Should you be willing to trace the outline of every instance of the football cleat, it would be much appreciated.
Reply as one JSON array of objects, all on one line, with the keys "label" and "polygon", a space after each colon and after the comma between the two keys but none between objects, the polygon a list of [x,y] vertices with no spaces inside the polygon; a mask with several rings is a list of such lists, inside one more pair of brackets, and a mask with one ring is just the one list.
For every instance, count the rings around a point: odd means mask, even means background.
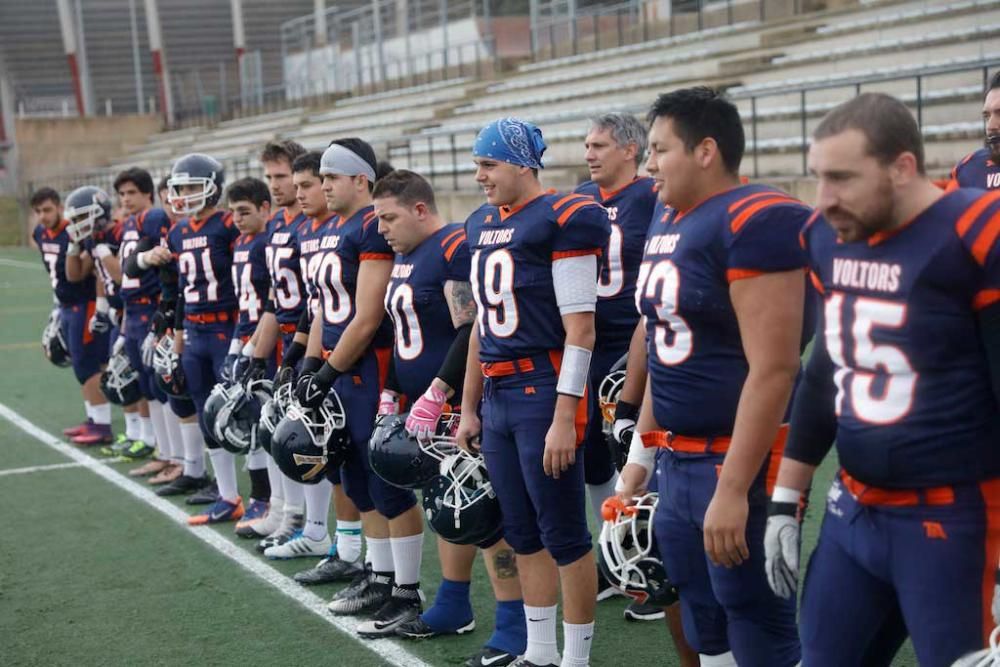
[{"label": "football cleat", "polygon": [[235,503],[220,498],[204,511],[188,518],[188,525],[195,526],[211,524],[240,520],[244,513],[244,509],[241,497],[237,499]]},{"label": "football cleat", "polygon": [[267,501],[251,498],[243,517],[236,525],[234,531],[239,536],[247,537],[249,535],[241,534],[241,529],[248,530],[255,523],[261,521],[268,512],[269,506]]},{"label": "football cleat", "polygon": [[211,480],[186,499],[185,503],[189,505],[202,505],[215,503],[219,498],[218,488],[215,480]]},{"label": "football cleat", "polygon": [[283,544],[301,532],[305,522],[303,513],[285,513],[277,530],[260,541],[256,547],[259,552],[263,553],[267,548],[278,545]]},{"label": "football cleat", "polygon": [[280,526],[283,516],[283,510],[269,505],[266,513],[256,521],[238,524],[236,530],[236,534],[241,537],[258,539],[266,537],[277,530]]},{"label": "football cleat", "polygon": [[307,586],[338,582],[351,581],[363,571],[363,567],[361,559],[354,561],[346,561],[337,556],[335,545],[328,552],[327,556],[312,568],[297,573],[292,577],[296,582]]},{"label": "football cleat", "polygon": [[265,557],[274,560],[283,560],[304,557],[310,557],[325,556],[329,550],[332,542],[328,534],[321,540],[312,540],[303,534],[299,535],[279,545],[268,547],[264,552]]},{"label": "football cleat", "polygon": [[92,423],[88,425],[84,431],[71,438],[71,442],[78,445],[88,446],[113,442],[113,436],[110,424],[100,424]]},{"label": "football cleat", "polygon": [[142,440],[133,440],[120,454],[123,459],[127,461],[136,461],[147,457],[151,455],[155,452],[155,448]]},{"label": "football cleat", "polygon": [[653,520],[658,502],[658,494],[649,493],[637,498],[634,505],[626,507],[616,495],[606,499],[602,507],[603,523],[599,539],[598,565],[608,581],[614,586],[640,603],[648,603],[661,608],[669,606],[678,600],[677,591],[670,582],[658,554],[653,533]]},{"label": "football cleat", "polygon": [[393,586],[389,599],[372,615],[371,619],[358,625],[357,634],[361,637],[367,639],[375,639],[394,635],[397,628],[403,624],[419,617],[422,612],[422,607],[419,586]]},{"label": "football cleat", "polygon": [[89,418],[83,422],[74,426],[68,427],[63,430],[63,435],[69,438],[77,435],[83,432],[89,424],[94,423]]},{"label": "football cleat", "polygon": [[163,497],[190,494],[203,488],[211,482],[206,476],[195,478],[182,474],[176,479],[156,490],[157,495]]},{"label": "football cleat", "polygon": [[392,581],[390,576],[373,573],[370,564],[366,564],[365,569],[345,588],[335,594],[327,607],[328,611],[334,615],[343,615],[347,616],[372,614],[379,609],[390,599],[392,591]]},{"label": "football cleat", "polygon": [[559,667],[562,659],[557,656],[551,661],[543,663],[537,663],[529,661],[526,657],[521,656],[512,662],[508,663],[513,667]]},{"label": "football cleat", "polygon": [[124,434],[119,434],[114,441],[115,442],[101,448],[99,453],[103,456],[113,457],[121,456],[124,451],[128,448],[132,441]]},{"label": "football cleat", "polygon": [[427,639],[439,636],[454,635],[459,635],[474,631],[476,627],[476,623],[474,619],[465,624],[454,629],[442,630],[435,629],[425,622],[421,616],[417,616],[416,618],[401,624],[395,631],[396,636],[408,639]]},{"label": "football cleat", "polygon": [[648,603],[643,603],[633,600],[622,613],[626,621],[652,621],[662,619],[665,617],[664,609]]},{"label": "football cleat", "polygon": [[519,657],[501,650],[486,646],[473,656],[463,663],[463,667],[504,667],[512,664]]}]

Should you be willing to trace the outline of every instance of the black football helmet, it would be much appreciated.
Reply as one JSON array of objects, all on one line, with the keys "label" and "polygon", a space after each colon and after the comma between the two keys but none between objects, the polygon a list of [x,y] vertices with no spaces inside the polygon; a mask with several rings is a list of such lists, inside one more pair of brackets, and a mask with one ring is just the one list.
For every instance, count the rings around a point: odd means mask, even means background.
[{"label": "black football helmet", "polygon": [[[225,174],[222,164],[211,156],[199,153],[190,153],[179,158],[174,164],[167,182],[169,203],[174,212],[179,215],[195,215],[203,209],[217,205],[224,190]],[[199,186],[200,191],[182,195],[179,188],[189,185]]]},{"label": "black football helmet", "polygon": [[445,457],[457,451],[454,435],[460,417],[456,414],[444,413],[440,417],[436,433],[427,444],[421,444],[405,430],[406,414],[379,416],[369,443],[369,460],[373,471],[385,481],[398,487],[412,489],[422,488],[439,475],[439,467]]},{"label": "black football helmet", "polygon": [[69,221],[66,230],[71,240],[78,243],[92,236],[94,232],[99,230],[110,224],[112,220],[112,205],[111,200],[105,191],[94,186],[83,186],[72,191],[66,198],[64,206],[64,216]]},{"label": "black football helmet", "polygon": [[219,416],[222,411],[224,406],[235,392],[236,387],[233,385],[228,385],[220,382],[215,384],[206,401],[203,409],[202,418],[206,429],[218,443],[222,444],[224,439],[222,435],[222,424]]},{"label": "black football helmet", "polygon": [[43,331],[42,338],[43,353],[51,363],[59,367],[68,367],[72,364],[69,352],[61,327],[61,317],[59,309],[55,308],[51,312],[47,323]]},{"label": "black football helmet", "polygon": [[444,458],[439,467],[439,474],[424,488],[422,504],[427,521],[431,528],[446,541],[457,544],[478,544],[497,538],[502,531],[502,517],[500,507],[481,456],[459,449]]},{"label": "black football helmet", "polygon": [[183,378],[183,373],[180,367],[180,357],[174,350],[174,340],[172,336],[166,334],[157,342],[153,352],[153,369],[154,380],[159,388],[169,396],[177,398],[189,398]]},{"label": "black football helmet", "polygon": [[649,493],[636,499],[636,504],[626,508],[616,496],[607,499],[602,507],[603,523],[599,539],[600,546],[598,564],[605,577],[616,588],[638,601],[660,607],[669,606],[678,600],[677,591],[669,581],[659,556],[653,533],[653,521],[658,501],[657,493]]},{"label": "black football helmet", "polygon": [[271,454],[283,473],[292,480],[310,484],[318,483],[324,476],[328,466],[338,466],[342,464],[351,445],[344,408],[336,392],[332,390],[318,408],[304,408],[295,400],[288,406],[271,439]]},{"label": "black football helmet", "polygon": [[123,350],[111,355],[106,370],[102,373],[100,386],[103,394],[112,404],[127,406],[139,401],[143,396],[138,372],[132,367],[128,357]]},{"label": "black football helmet", "polygon": [[245,454],[260,447],[258,440],[259,424],[263,405],[272,399],[272,385],[270,380],[260,379],[252,381],[246,385],[236,384],[232,386],[227,400],[217,415],[216,428],[222,437],[219,441],[225,449],[236,454]]}]

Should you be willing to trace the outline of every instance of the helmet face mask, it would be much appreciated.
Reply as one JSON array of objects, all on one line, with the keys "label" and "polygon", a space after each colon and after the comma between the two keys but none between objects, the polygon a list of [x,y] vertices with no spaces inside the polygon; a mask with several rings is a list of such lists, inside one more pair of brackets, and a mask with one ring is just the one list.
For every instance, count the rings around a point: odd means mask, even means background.
[{"label": "helmet face mask", "polygon": [[49,319],[43,331],[42,338],[43,353],[50,362],[58,367],[68,367],[72,364],[68,349],[61,327],[61,317],[58,307],[50,313]]},{"label": "helmet face mask", "polygon": [[142,393],[139,381],[139,373],[133,368],[126,354],[122,351],[111,356],[106,369],[101,375],[101,390],[109,402],[118,405],[131,405],[142,398]]},{"label": "helmet face mask", "polygon": [[259,379],[253,381],[246,386],[235,384],[229,390],[227,399],[218,414],[215,427],[220,437],[219,441],[223,447],[234,453],[245,454],[260,446],[257,441],[262,407],[271,400],[272,386],[270,380]]},{"label": "helmet face mask", "polygon": [[270,454],[273,436],[285,414],[286,406],[290,404],[293,397],[293,387],[291,383],[287,383],[280,386],[267,402],[262,405],[257,433],[257,443]]},{"label": "helmet face mask", "polygon": [[[219,202],[225,182],[224,169],[220,163],[210,156],[198,153],[192,153],[179,158],[173,166],[167,182],[169,204],[176,215],[195,215],[206,208],[213,207]],[[188,186],[195,186],[195,192],[181,192]]]},{"label": "helmet face mask", "polygon": [[92,236],[94,232],[102,229],[111,222],[112,211],[110,197],[102,190],[93,186],[84,186],[75,190],[67,196],[64,209],[64,216],[69,222],[66,229],[71,241],[78,243]]},{"label": "helmet face mask", "polygon": [[636,504],[630,507],[616,506],[612,497],[603,507],[604,521],[599,539],[600,549],[599,566],[610,583],[618,589],[642,603],[649,603],[658,606],[667,606],[677,600],[677,594],[667,577],[656,548],[653,527],[653,520],[658,502],[658,494],[649,493],[636,499]]},{"label": "helmet face mask", "polygon": [[439,465],[440,474],[430,482],[424,490],[422,504],[428,523],[435,532],[447,541],[457,544],[480,544],[496,538],[502,530],[502,520],[499,504],[485,468],[485,463],[480,455],[473,455],[458,448],[454,453],[445,456]]},{"label": "helmet face mask", "polygon": [[309,484],[315,484],[322,480],[329,466],[335,467],[342,464],[351,444],[344,408],[336,392],[331,390],[320,407],[314,409],[304,408],[294,401],[286,406],[284,416],[271,437],[271,454],[283,473],[293,480]]},{"label": "helmet face mask", "polygon": [[612,370],[601,382],[598,393],[600,409],[603,418],[602,425],[602,431],[606,436],[612,433],[615,412],[625,379],[625,370]]},{"label": "helmet face mask", "polygon": [[158,387],[170,396],[177,398],[187,398],[186,389],[178,393],[174,380],[174,375],[180,364],[180,357],[174,350],[174,340],[172,336],[166,334],[157,342],[153,352],[153,365],[154,377]]}]

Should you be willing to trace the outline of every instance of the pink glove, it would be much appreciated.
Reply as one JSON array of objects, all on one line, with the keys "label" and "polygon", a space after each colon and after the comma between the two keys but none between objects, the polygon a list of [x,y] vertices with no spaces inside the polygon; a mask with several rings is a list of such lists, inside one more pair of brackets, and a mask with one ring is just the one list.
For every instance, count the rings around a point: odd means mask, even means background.
[{"label": "pink glove", "polygon": [[399,414],[399,395],[395,392],[388,390],[383,390],[380,395],[377,411],[377,416],[392,415]]},{"label": "pink glove", "polygon": [[429,440],[434,434],[447,397],[443,391],[431,384],[427,390],[414,404],[409,413],[405,426],[407,433],[416,437],[418,441],[424,442]]}]

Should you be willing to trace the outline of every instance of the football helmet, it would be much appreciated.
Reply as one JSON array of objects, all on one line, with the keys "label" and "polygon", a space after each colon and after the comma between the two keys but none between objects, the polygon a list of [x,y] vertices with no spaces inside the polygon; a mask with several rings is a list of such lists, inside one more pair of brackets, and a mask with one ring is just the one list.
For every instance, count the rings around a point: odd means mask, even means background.
[{"label": "football helmet", "polygon": [[273,436],[278,425],[284,417],[287,406],[291,404],[294,397],[293,386],[289,384],[279,385],[270,399],[262,405],[257,433],[257,443],[270,454]]},{"label": "football helmet", "polygon": [[653,533],[653,521],[658,501],[658,494],[649,493],[636,499],[636,505],[625,507],[616,495],[606,499],[602,507],[603,524],[599,539],[600,548],[598,562],[599,567],[609,582],[615,587],[639,602],[661,607],[671,606],[678,598],[676,590],[670,583],[658,554]]},{"label": "football helmet", "polygon": [[453,453],[449,454],[439,463],[439,474],[424,488],[422,504],[427,521],[431,528],[446,541],[457,544],[479,544],[496,538],[502,532],[502,517],[499,503],[488,476],[482,456],[471,454],[459,448]]},{"label": "football helmet", "polygon": [[608,374],[602,381],[599,387],[598,393],[601,412],[603,418],[602,429],[606,436],[611,434],[615,418],[615,411],[625,379],[625,367],[627,359],[627,354],[621,357],[611,368]]},{"label": "football helmet", "polygon": [[245,454],[260,447],[258,440],[259,423],[263,405],[272,399],[272,385],[270,380],[261,379],[252,381],[246,385],[236,384],[231,387],[228,398],[217,415],[215,427],[222,437],[218,440],[225,449],[237,454]]},{"label": "football helmet", "polygon": [[336,392],[332,390],[318,408],[304,408],[296,400],[287,406],[284,417],[277,426],[271,439],[271,453],[282,472],[292,480],[310,484],[318,483],[324,477],[327,466],[339,466],[346,456],[350,446],[350,440],[344,408]]},{"label": "football helmet", "polygon": [[72,191],[65,200],[64,214],[69,223],[66,228],[67,233],[72,241],[78,243],[92,236],[94,232],[111,223],[112,215],[112,206],[110,198],[105,191],[94,186],[83,186]]},{"label": "football helmet", "polygon": [[378,416],[369,444],[369,460],[373,471],[385,481],[398,487],[412,489],[422,488],[438,476],[441,462],[449,455],[458,451],[454,436],[460,415],[445,412],[440,416],[436,433],[427,444],[419,444],[415,437],[408,434],[405,428],[406,414]]},{"label": "football helmet", "polygon": [[61,328],[61,317],[59,309],[55,308],[51,312],[47,324],[43,330],[42,339],[43,352],[48,360],[53,364],[59,367],[69,367],[71,363],[68,347]]},{"label": "football helmet", "polygon": [[106,370],[102,373],[100,387],[107,400],[113,404],[127,406],[139,401],[143,396],[138,372],[132,367],[127,355],[121,350],[112,355],[109,359]]},{"label": "football helmet", "polygon": [[[179,158],[174,164],[167,182],[168,188],[168,202],[176,215],[193,215],[208,207],[215,206],[221,198],[225,181],[224,167],[213,157],[199,153],[190,153]],[[181,195],[180,187],[191,185],[201,188],[196,192]]]},{"label": "football helmet", "polygon": [[1000,626],[996,626],[991,633],[989,637],[989,647],[964,656],[953,663],[952,667],[1000,667]]},{"label": "football helmet", "polygon": [[236,392],[236,385],[228,385],[221,382],[215,384],[204,404],[202,418],[206,429],[218,443],[222,444],[224,439],[222,433],[223,421],[219,418],[224,406]]},{"label": "football helmet", "polygon": [[174,340],[172,336],[166,334],[157,342],[153,352],[153,363],[154,379],[160,389],[169,396],[177,398],[187,398],[187,393],[180,364],[180,357],[174,350]]}]

